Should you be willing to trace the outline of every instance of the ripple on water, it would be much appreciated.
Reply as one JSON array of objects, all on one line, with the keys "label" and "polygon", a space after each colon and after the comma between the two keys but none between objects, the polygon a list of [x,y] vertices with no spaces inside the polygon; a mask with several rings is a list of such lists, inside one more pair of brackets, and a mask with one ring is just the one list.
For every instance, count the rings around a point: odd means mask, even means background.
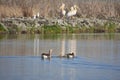
[{"label": "ripple on water", "polygon": [[[113,65],[109,64],[102,63],[102,62],[100,63],[96,61],[96,62],[89,59],[89,60],[85,58],[79,57],[73,58],[75,59],[60,58],[53,56],[51,60],[42,60],[40,56],[4,56],[0,57],[0,78],[9,80],[14,80],[15,76],[19,77],[23,77],[23,79],[30,78],[36,78],[36,80],[42,79],[49,80],[49,79],[51,76],[55,79],[57,78],[55,77],[59,77],[59,79],[57,80],[62,80],[70,78],[67,76],[72,76],[70,77],[74,79],[73,80],[77,79],[78,80],[81,78],[83,80],[89,80],[89,78],[93,80],[96,80],[96,76],[97,76],[101,79],[98,80],[103,80],[105,79],[112,80],[114,78],[118,78],[119,76],[120,66]],[[111,76],[109,75],[114,74],[114,77],[106,77],[106,75]],[[10,79],[4,78],[6,77],[3,78],[3,76],[7,76],[12,78],[13,79],[8,78]],[[86,75],[85,77],[84,75],[85,73]],[[47,76],[48,78],[44,77]],[[61,78],[66,77],[63,79]],[[54,75],[56,75],[56,76],[52,76]],[[110,74],[108,73],[111,72]],[[91,73],[93,74],[88,74]],[[29,76],[24,76],[27,75]],[[73,75],[74,73],[74,77]],[[84,71],[84,74],[83,73]],[[96,74],[97,73],[99,74]],[[104,76],[104,79],[103,78]]]}]

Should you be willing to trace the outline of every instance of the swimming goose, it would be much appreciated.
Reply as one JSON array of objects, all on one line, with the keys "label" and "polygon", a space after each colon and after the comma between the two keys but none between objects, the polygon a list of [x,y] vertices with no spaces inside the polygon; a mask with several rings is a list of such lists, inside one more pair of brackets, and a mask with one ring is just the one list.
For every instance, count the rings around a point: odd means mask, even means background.
[{"label": "swimming goose", "polygon": [[41,56],[42,59],[50,59],[51,57],[52,49],[50,49],[48,53],[42,53]]},{"label": "swimming goose", "polygon": [[74,58],[75,56],[75,54],[73,52],[71,53],[66,54],[66,57],[69,58]]}]

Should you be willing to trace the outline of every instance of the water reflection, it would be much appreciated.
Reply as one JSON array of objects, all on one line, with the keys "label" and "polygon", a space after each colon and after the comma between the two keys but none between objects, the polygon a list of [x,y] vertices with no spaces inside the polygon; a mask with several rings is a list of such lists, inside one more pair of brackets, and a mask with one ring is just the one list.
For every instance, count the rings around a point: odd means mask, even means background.
[{"label": "water reflection", "polygon": [[[25,80],[31,80],[29,79],[36,80],[119,80],[120,72],[120,34],[66,34],[60,34],[56,35],[0,35],[0,79],[5,80],[20,80],[18,79]],[[53,56],[50,61],[48,60],[41,60],[40,56],[42,52],[48,52],[49,49],[53,49]],[[77,57],[73,59],[59,58],[54,56],[63,55],[69,52],[73,52],[76,53]]]},{"label": "water reflection", "polygon": [[67,45],[68,51],[69,52],[74,52],[74,53],[76,57],[76,46],[77,48],[76,43],[76,39],[74,34],[73,34],[71,39],[68,40],[68,45],[67,43],[68,47]]},{"label": "water reflection", "polygon": [[38,37],[36,36],[38,35],[35,35],[34,42],[34,56],[39,56],[39,41],[40,41]]},{"label": "water reflection", "polygon": [[69,53],[74,52],[74,53],[76,57],[76,39],[74,34],[72,34],[71,38],[67,40],[66,40],[65,36],[63,39],[62,37],[61,44],[61,54],[59,55],[63,56],[66,54],[64,53]]},{"label": "water reflection", "polygon": [[[110,62],[110,61],[114,62],[118,62],[119,61],[120,51],[120,34],[116,33],[114,34],[68,34],[48,35],[0,35],[1,36],[0,41],[0,56],[40,56],[42,52],[48,52],[49,49],[53,49],[53,56],[64,55],[67,53],[72,52],[76,53],[77,56],[81,56],[89,58],[93,58],[97,60],[104,60]],[[109,59],[106,59],[107,58]]]},{"label": "water reflection", "polygon": [[65,54],[65,40],[64,37],[61,41],[61,51],[60,56],[64,56]]}]

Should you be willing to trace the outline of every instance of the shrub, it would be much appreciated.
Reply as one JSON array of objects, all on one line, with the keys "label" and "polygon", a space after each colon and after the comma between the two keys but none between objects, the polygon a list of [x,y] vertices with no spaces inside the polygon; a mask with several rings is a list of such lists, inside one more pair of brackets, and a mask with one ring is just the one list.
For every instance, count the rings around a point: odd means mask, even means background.
[{"label": "shrub", "polygon": [[49,34],[49,33],[53,34],[62,33],[62,28],[60,26],[56,25],[45,25],[42,27],[42,31],[43,30],[45,34]]}]

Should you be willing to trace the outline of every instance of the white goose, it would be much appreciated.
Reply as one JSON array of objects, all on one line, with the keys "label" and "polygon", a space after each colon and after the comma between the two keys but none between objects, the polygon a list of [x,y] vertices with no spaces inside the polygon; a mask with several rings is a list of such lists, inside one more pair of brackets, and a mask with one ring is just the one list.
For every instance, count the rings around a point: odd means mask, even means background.
[{"label": "white goose", "polygon": [[73,14],[74,15],[78,14],[77,13],[77,9],[78,9],[80,8],[76,5],[72,6],[74,7]]},{"label": "white goose", "polygon": [[65,8],[65,4],[63,2],[62,5],[60,8],[61,12],[63,16],[63,18],[66,14]]},{"label": "white goose", "polygon": [[69,12],[67,13],[67,17],[69,17],[73,16],[74,7],[71,7]]},{"label": "white goose", "polygon": [[69,12],[67,13],[67,17],[71,17],[75,15],[76,15],[78,7],[76,6],[78,5],[75,5],[71,7]]}]

